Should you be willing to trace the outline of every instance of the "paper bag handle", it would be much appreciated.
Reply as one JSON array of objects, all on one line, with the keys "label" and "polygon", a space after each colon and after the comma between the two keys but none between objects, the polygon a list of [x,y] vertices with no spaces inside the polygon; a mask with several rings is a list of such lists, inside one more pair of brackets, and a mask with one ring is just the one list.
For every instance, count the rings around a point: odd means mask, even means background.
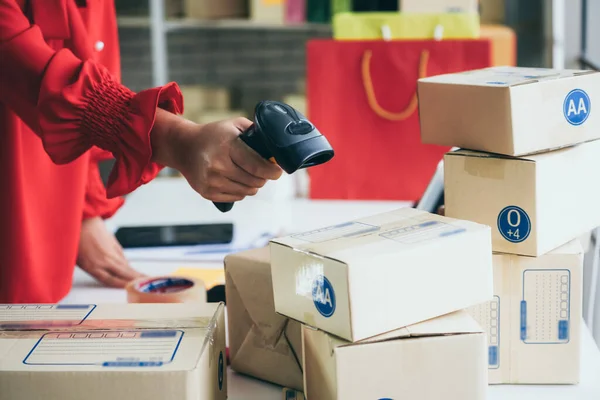
[{"label": "paper bag handle", "polygon": [[[362,63],[362,75],[364,88],[370,108],[379,116],[390,121],[401,121],[406,119],[414,113],[418,105],[417,92],[413,95],[408,105],[403,111],[396,113],[386,110],[382,107],[381,107],[377,101],[372,82],[370,70],[370,63],[372,56],[372,50],[368,50],[363,54]],[[429,50],[423,50],[420,57],[419,72],[419,78],[424,78],[426,75],[429,56]]]}]

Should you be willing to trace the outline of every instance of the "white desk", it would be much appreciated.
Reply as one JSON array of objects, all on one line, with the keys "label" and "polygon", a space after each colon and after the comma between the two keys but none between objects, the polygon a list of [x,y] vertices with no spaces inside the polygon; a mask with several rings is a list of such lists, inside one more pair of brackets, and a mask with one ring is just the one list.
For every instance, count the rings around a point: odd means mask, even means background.
[{"label": "white desk", "polygon": [[[407,202],[351,202],[298,200],[272,203],[266,200],[248,199],[235,205],[230,213],[222,214],[210,203],[202,199],[189,189],[183,181],[166,178],[157,180],[139,189],[128,198],[126,204],[108,223],[113,229],[124,225],[189,223],[227,221],[234,222],[237,230],[257,234],[265,230],[281,228],[281,232],[302,231],[408,206]],[[488,399],[493,400],[600,400],[600,351],[586,328],[582,340],[582,365],[581,384],[573,386],[490,386]],[[126,301],[124,290],[102,288],[91,278],[77,269],[72,291],[63,301],[67,303],[110,303]],[[280,400],[282,396],[280,387],[242,376],[230,370],[228,374],[229,400]],[[181,267],[183,263],[151,263],[145,262],[132,265],[147,274],[154,275],[172,272],[176,268]],[[195,266],[205,268],[222,268],[220,263],[202,263]]]}]

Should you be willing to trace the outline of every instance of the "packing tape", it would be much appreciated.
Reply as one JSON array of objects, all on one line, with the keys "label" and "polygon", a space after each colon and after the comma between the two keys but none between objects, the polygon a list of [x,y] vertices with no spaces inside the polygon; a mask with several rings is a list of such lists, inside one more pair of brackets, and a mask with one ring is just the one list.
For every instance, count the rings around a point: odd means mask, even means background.
[{"label": "packing tape", "polygon": [[207,302],[207,296],[204,282],[198,279],[174,276],[158,276],[160,277],[140,278],[131,282],[126,286],[127,300],[130,303],[173,303],[196,302]]}]

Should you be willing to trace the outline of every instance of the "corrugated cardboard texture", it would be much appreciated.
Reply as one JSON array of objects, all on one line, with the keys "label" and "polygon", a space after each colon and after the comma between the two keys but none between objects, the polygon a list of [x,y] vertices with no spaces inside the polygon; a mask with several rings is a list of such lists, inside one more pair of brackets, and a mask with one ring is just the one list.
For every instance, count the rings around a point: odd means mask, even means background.
[{"label": "corrugated cardboard texture", "polygon": [[597,172],[600,168],[600,139],[563,149],[516,158],[469,151],[458,151],[449,153],[444,157],[445,201],[445,213],[450,217],[470,220],[492,227],[492,245],[494,251],[521,255],[540,256],[590,231],[600,225],[600,211],[596,200],[600,195],[600,185],[594,184],[597,180]]},{"label": "corrugated cardboard texture", "polygon": [[459,147],[514,156],[530,154],[572,145],[600,138],[600,115],[592,110],[591,102],[600,97],[600,73],[592,71],[560,70],[514,67],[492,67],[484,69],[424,78],[418,81],[418,91],[422,142],[430,144]]},{"label": "corrugated cardboard texture", "polygon": [[307,399],[316,400],[383,398],[401,398],[425,400],[452,399],[460,400],[485,399],[487,388],[486,355],[485,336],[477,323],[464,312],[457,312],[405,328],[395,333],[373,338],[366,342],[348,343],[326,333],[307,327],[303,327],[304,348],[304,360],[306,367],[305,392]]},{"label": "corrugated cardboard texture", "polygon": [[547,254],[537,258],[503,254],[494,254],[494,285],[495,295],[493,300],[467,309],[486,331],[488,354],[489,382],[493,384],[575,384],[579,382],[580,370],[580,338],[581,320],[583,248],[577,239]]},{"label": "corrugated cardboard texture", "polygon": [[275,313],[270,272],[270,256],[268,248],[260,248],[227,256],[225,260],[229,339],[231,365],[234,370],[246,374],[290,388],[301,390],[303,386],[302,369],[300,364],[301,356],[301,332],[299,323]]},{"label": "corrugated cardboard texture", "polygon": [[[106,307],[102,305],[78,308],[52,305],[26,305],[18,312],[12,308],[20,305],[0,306],[3,321],[10,320],[11,315],[26,314],[33,320],[46,321],[53,315],[71,315],[74,322],[77,312],[84,323],[56,330],[51,326],[45,328],[40,325],[27,331],[0,331],[0,399],[78,400],[83,398],[93,400],[118,399],[122,398],[152,400],[169,398],[187,400],[225,400],[227,391],[225,352],[224,304],[120,304]],[[106,321],[136,321],[135,314],[141,320],[151,315],[154,320],[173,321],[172,327],[166,324],[159,328],[137,327],[116,323],[87,325],[86,321],[99,321],[103,318],[112,318]],[[208,322],[202,326],[196,323],[191,327],[183,327],[193,320]]]},{"label": "corrugated cardboard texture", "polygon": [[460,304],[477,304],[479,299],[489,300],[492,295],[491,239],[489,227],[419,211],[410,207],[334,226],[276,239],[271,242],[271,265],[275,306],[277,312],[350,341],[360,340],[461,309]]}]

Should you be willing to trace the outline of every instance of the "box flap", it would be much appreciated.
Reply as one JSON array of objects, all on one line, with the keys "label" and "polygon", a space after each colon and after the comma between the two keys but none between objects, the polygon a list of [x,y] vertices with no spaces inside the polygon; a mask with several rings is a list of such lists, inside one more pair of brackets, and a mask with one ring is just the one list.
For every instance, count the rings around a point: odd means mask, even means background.
[{"label": "box flap", "polygon": [[[499,159],[512,160],[516,160],[526,162],[535,162],[534,156],[536,156],[536,154],[525,156],[512,156],[500,154],[479,151],[475,151],[466,149],[456,149],[445,154],[448,156],[461,156],[477,158]],[[539,154],[544,154],[543,152]]]},{"label": "box flap", "polygon": [[261,331],[266,345],[275,345],[281,336],[286,323],[287,318],[276,314],[275,309],[272,293],[272,288],[270,262],[270,252],[268,246],[228,255],[225,259],[225,267],[228,283],[232,283],[232,291],[236,292],[251,323],[247,328],[248,332],[252,328]]},{"label": "box flap", "polygon": [[333,226],[271,240],[271,245],[276,244],[287,246],[297,251],[340,261],[346,263],[350,260],[355,261],[380,255],[388,255],[393,252],[426,246],[434,239],[444,240],[452,236],[470,231],[489,228],[469,221],[453,219],[411,208],[402,208],[394,211],[383,213]]},{"label": "box flap", "polygon": [[484,332],[480,325],[464,310],[460,310],[452,313],[415,324],[353,343],[347,343],[344,346],[379,342],[411,338],[435,336],[444,336],[462,334],[471,334]]},{"label": "box flap", "polygon": [[[222,303],[203,304],[199,303],[179,303],[175,304],[120,304],[95,306],[80,324],[68,326],[36,326],[31,330],[0,330],[0,352],[2,356],[0,370],[5,371],[153,371],[157,370],[184,371],[194,370],[207,347],[215,342],[215,332],[220,329],[224,308]],[[17,312],[21,313],[18,318],[23,319],[24,314],[45,322],[52,313],[64,316],[62,309],[50,304],[53,308],[34,309],[33,306],[40,307],[49,305],[28,305],[22,310],[12,308],[22,305],[13,305],[9,308],[2,309],[4,322]]]},{"label": "box flap", "polygon": [[226,285],[228,308],[230,361],[232,366],[236,371],[254,376],[260,379],[296,389],[302,389],[302,370],[299,359],[301,352],[293,346],[291,337],[295,343],[301,341],[300,335],[301,329],[298,323],[276,313],[273,301],[270,264],[270,254],[268,246],[228,255],[225,260]]},{"label": "box flap", "polygon": [[222,303],[134,304],[115,304],[96,305],[72,304],[0,304],[0,331],[61,330],[119,329],[166,328],[172,329],[189,328],[207,328],[214,323],[215,314],[219,308],[224,307]]},{"label": "box flap", "polygon": [[419,82],[423,82],[453,84],[492,87],[512,87],[550,80],[570,78],[577,76],[597,73],[596,71],[586,70],[561,70],[541,68],[500,66],[441,75],[419,79]]}]

